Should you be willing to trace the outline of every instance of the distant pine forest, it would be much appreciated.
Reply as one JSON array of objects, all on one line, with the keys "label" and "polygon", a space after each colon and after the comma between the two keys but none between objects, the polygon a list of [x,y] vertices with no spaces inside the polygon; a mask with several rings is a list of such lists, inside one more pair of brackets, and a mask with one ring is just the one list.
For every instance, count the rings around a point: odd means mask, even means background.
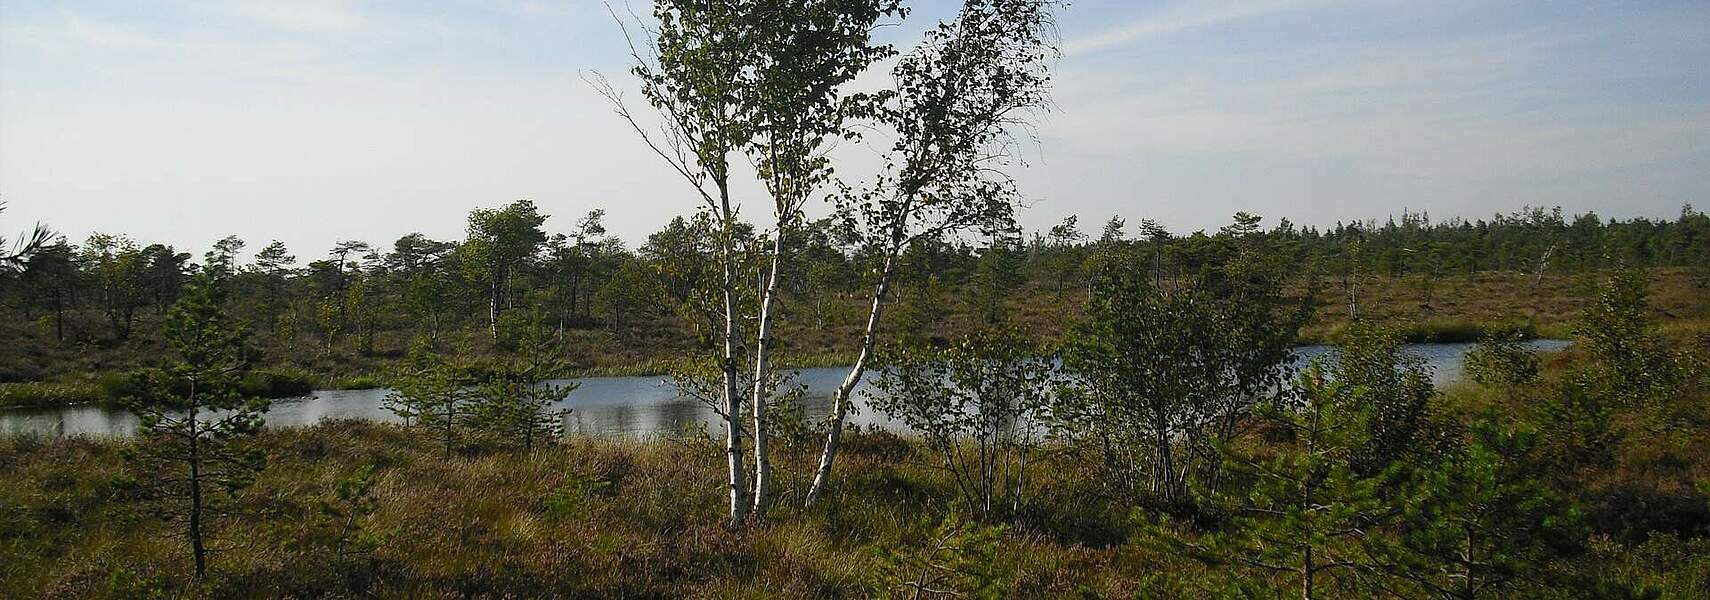
[{"label": "distant pine forest", "polygon": [[[168,352],[157,334],[158,323],[200,265],[212,265],[230,274],[229,309],[251,329],[255,363],[312,378],[316,385],[369,384],[417,343],[447,348],[456,343],[474,355],[503,354],[527,323],[547,323],[563,340],[576,366],[589,373],[663,373],[673,358],[712,347],[717,316],[702,295],[717,279],[716,228],[705,214],[675,218],[636,245],[607,233],[603,210],[552,218],[527,200],[470,212],[465,240],[437,240],[413,233],[386,244],[352,240],[314,253],[228,236],[201,254],[109,232],[75,242],[51,235],[9,261],[0,293],[6,324],[0,327],[0,382],[63,381],[159,364]],[[986,325],[1009,322],[1045,338],[1059,337],[1087,296],[1089,264],[1115,248],[1141,258],[1161,278],[1191,275],[1244,252],[1260,258],[1313,313],[1299,332],[1301,342],[1324,342],[1361,313],[1404,324],[1412,341],[1470,341],[1492,323],[1522,325],[1528,333],[1567,337],[1566,323],[1595,288],[1597,273],[1628,267],[1651,270],[1661,318],[1676,324],[1705,319],[1710,282],[1710,218],[1687,205],[1675,220],[1613,219],[1539,208],[1474,220],[1409,213],[1383,221],[1346,222],[1322,229],[1241,213],[1219,230],[1176,234],[1149,220],[1112,217],[1100,224],[1070,217],[1043,231],[1009,230],[914,242],[901,256],[886,330],[945,340]],[[852,221],[832,217],[804,223],[781,264],[780,361],[801,366],[848,363],[857,348],[878,253],[860,242]],[[758,282],[764,269],[765,234],[743,225],[735,235],[750,257],[739,281]]]}]

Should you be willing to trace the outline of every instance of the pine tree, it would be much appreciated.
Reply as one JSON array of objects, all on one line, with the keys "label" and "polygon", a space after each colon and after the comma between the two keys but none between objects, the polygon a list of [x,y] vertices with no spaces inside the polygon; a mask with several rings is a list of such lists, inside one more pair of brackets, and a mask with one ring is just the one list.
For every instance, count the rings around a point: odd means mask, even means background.
[{"label": "pine tree", "polygon": [[1373,545],[1384,571],[1392,577],[1438,597],[1468,600],[1483,597],[1507,597],[1519,593],[1517,587],[1529,579],[1543,583],[1544,564],[1583,537],[1578,512],[1548,486],[1543,474],[1545,464],[1530,457],[1536,441],[1535,429],[1503,423],[1499,414],[1478,419],[1470,444],[1446,459],[1412,468],[1395,504],[1399,509],[1395,538]]},{"label": "pine tree", "polygon": [[536,315],[522,328],[518,342],[520,358],[503,366],[490,380],[478,387],[471,409],[472,423],[483,430],[497,434],[531,451],[537,442],[552,439],[562,434],[561,419],[570,409],[556,410],[552,407],[580,385],[571,381],[557,384],[551,381],[564,375],[569,368],[558,340]]},{"label": "pine tree", "polygon": [[181,357],[178,363],[148,377],[145,394],[125,400],[128,406],[141,420],[140,441],[128,458],[140,472],[148,494],[169,504],[164,516],[182,529],[191,546],[197,579],[205,578],[211,520],[227,512],[222,508],[265,466],[265,457],[258,448],[246,447],[241,441],[259,430],[269,403],[265,398],[244,395],[236,383],[246,366],[243,349],[248,331],[230,322],[224,309],[225,293],[216,268],[207,268],[197,275],[167,315],[164,334],[169,344]]},{"label": "pine tree", "polygon": [[445,457],[449,459],[463,431],[468,428],[473,415],[471,407],[474,397],[468,387],[467,377],[457,365],[436,355],[424,344],[419,343],[412,350],[409,358],[391,379],[392,392],[385,399],[386,407],[409,425],[423,428],[431,432],[443,444]]},{"label": "pine tree", "polygon": [[1356,459],[1369,442],[1371,409],[1363,399],[1370,390],[1330,376],[1322,364],[1314,364],[1300,377],[1301,401],[1297,404],[1274,404],[1260,412],[1281,443],[1253,449],[1224,448],[1225,468],[1248,485],[1243,493],[1213,493],[1201,499],[1203,506],[1227,517],[1220,530],[1191,541],[1154,529],[1153,535],[1209,564],[1233,566],[1269,579],[1275,589],[1294,588],[1302,599],[1355,595],[1369,588],[1374,571],[1367,549],[1390,511],[1380,497],[1379,478],[1363,476],[1356,468]]}]

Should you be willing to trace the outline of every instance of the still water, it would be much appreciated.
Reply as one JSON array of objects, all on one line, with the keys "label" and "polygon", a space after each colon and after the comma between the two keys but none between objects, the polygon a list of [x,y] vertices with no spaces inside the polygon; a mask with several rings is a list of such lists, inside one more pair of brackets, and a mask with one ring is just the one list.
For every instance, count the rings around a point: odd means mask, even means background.
[{"label": "still water", "polygon": [[[642,437],[673,434],[704,423],[710,431],[719,429],[714,411],[697,401],[682,396],[666,377],[595,377],[572,380],[580,385],[555,407],[571,411],[562,417],[566,433],[605,437]],[[93,406],[76,406],[56,409],[15,409],[0,411],[0,435],[83,436],[125,436],[133,434],[139,422],[127,411]],[[387,422],[400,420],[383,406],[388,389],[319,391],[306,398],[276,400],[266,415],[267,426],[304,426],[328,419],[358,419]],[[833,391],[847,373],[847,368],[813,368],[797,371],[796,378],[808,391],[802,402],[803,414],[814,419],[829,412]],[[1462,358],[1471,344],[1409,344],[1407,352],[1424,360],[1438,386],[1458,380],[1462,375]],[[859,425],[897,426],[874,411],[862,411],[850,420]],[[1307,346],[1295,350],[1301,362],[1331,352],[1327,346]],[[1558,351],[1568,344],[1559,340],[1537,340],[1531,344],[1538,351]],[[865,380],[858,389],[857,397],[871,386]]]}]

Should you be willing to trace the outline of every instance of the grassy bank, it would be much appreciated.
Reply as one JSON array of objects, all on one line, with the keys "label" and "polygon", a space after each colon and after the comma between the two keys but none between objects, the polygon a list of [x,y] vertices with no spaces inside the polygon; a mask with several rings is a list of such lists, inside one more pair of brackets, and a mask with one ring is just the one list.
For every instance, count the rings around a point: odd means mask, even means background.
[{"label": "grassy bank", "polygon": [[[0,408],[49,408],[88,404],[115,406],[121,404],[125,399],[140,397],[149,393],[150,387],[146,380],[157,374],[153,368],[107,373],[96,376],[89,381],[0,383]],[[306,396],[317,387],[307,375],[290,371],[260,370],[246,373],[236,384],[244,395],[276,399]]]},{"label": "grassy bank", "polygon": [[0,408],[49,408],[85,404],[108,403],[114,399],[98,384],[86,383],[25,382],[27,383],[0,383]]},{"label": "grassy bank", "polygon": [[[1484,320],[1434,319],[1423,321],[1404,322],[1399,325],[1403,341],[1407,343],[1472,343],[1481,340],[1490,332],[1508,330],[1518,331],[1522,339],[1570,339],[1573,335],[1571,326],[1564,323],[1541,326],[1532,321],[1517,321],[1500,319]],[[1336,344],[1342,342],[1349,325],[1342,323],[1328,326],[1310,326],[1303,328],[1299,336],[1299,342],[1303,344]]]},{"label": "grassy bank", "polygon": [[[220,521],[215,537],[227,550],[215,554],[207,594],[212,597],[349,596],[400,597],[868,597],[914,574],[885,558],[932,544],[931,536],[950,509],[951,483],[937,471],[919,464],[909,443],[887,434],[863,434],[849,440],[840,489],[820,508],[806,514],[796,509],[810,467],[808,452],[784,453],[779,504],[762,526],[740,533],[723,526],[719,452],[703,442],[619,442],[576,440],[528,453],[473,450],[445,460],[436,445],[397,427],[345,422],[268,432],[257,440],[272,458],[260,480],[243,494],[240,509],[254,518]],[[131,598],[185,592],[189,563],[184,542],[161,529],[132,498],[118,443],[0,439],[0,466],[13,475],[0,485],[0,503],[17,509],[0,512],[0,542],[9,558],[0,570],[0,596]],[[1138,589],[1144,569],[1160,560],[1123,545],[1120,512],[1081,508],[1090,483],[1066,470],[1042,471],[1028,522],[1003,531],[1003,550],[989,559],[1007,597],[1126,595]],[[317,507],[336,500],[340,479],[371,466],[376,511],[358,524],[372,551],[340,557],[335,547],[338,525]]]}]

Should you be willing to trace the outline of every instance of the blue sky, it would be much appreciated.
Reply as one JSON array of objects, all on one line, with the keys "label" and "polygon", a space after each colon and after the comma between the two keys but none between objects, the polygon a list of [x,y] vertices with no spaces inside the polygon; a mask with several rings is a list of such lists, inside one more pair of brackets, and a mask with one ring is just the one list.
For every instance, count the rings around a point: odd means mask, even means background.
[{"label": "blue sky", "polygon": [[[276,237],[307,258],[346,238],[385,243],[409,231],[459,238],[466,210],[530,197],[555,217],[547,226],[565,230],[585,210],[605,207],[613,230],[634,245],[672,215],[692,211],[693,200],[581,78],[596,71],[628,86],[625,46],[604,6],[597,1],[245,1],[137,0],[106,2],[0,0],[0,196],[9,206],[0,227],[12,231],[40,219],[78,238],[98,230],[197,248],[230,233],[259,246]],[[1710,206],[1710,3],[1255,0],[1240,2],[1084,2],[1062,13],[1055,111],[1043,116],[1017,175],[1028,201],[1023,224],[1036,229],[1077,212],[1089,230],[1111,215],[1157,219],[1178,232],[1217,226],[1238,209],[1318,225],[1410,211],[1475,218],[1538,204],[1614,216],[1673,217],[1684,203]],[[904,46],[956,4],[917,1],[910,19],[882,34]],[[857,179],[873,162],[866,148],[839,148],[846,176]],[[740,190],[755,213],[764,202],[751,184]]]}]

